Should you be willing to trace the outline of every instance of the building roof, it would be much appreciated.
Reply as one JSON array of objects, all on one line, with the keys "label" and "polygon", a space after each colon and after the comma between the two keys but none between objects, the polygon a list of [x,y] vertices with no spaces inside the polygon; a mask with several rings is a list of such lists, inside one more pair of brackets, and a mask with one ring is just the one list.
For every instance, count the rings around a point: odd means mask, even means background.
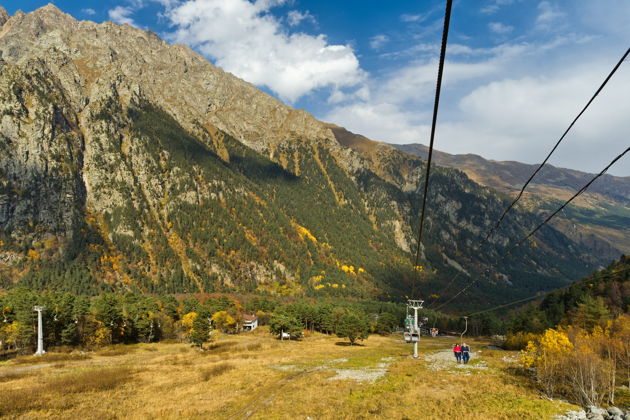
[{"label": "building roof", "polygon": [[253,321],[257,320],[257,317],[254,315],[249,315],[245,314],[240,318],[245,321]]}]

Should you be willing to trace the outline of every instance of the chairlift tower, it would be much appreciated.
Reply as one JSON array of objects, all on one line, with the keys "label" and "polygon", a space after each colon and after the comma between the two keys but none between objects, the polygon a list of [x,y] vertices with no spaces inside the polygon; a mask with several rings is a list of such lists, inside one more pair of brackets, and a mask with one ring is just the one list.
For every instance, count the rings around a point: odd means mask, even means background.
[{"label": "chairlift tower", "polygon": [[408,333],[405,333],[405,341],[410,342],[414,344],[414,351],[413,356],[416,360],[419,357],[418,352],[418,343],[420,339],[420,331],[418,323],[418,309],[421,309],[424,301],[422,300],[417,300],[409,299],[407,306],[408,308],[413,309],[414,313],[413,320],[413,325]]},{"label": "chairlift tower", "polygon": [[33,310],[38,312],[38,333],[37,350],[35,354],[36,355],[41,355],[45,354],[45,352],[43,344],[43,330],[42,311],[46,309],[45,308],[44,306],[38,306],[40,305],[33,307]]},{"label": "chairlift tower", "polygon": [[465,327],[464,331],[460,334],[460,345],[463,341],[463,336],[467,331],[467,322],[468,316],[464,316],[463,318],[465,319]]}]

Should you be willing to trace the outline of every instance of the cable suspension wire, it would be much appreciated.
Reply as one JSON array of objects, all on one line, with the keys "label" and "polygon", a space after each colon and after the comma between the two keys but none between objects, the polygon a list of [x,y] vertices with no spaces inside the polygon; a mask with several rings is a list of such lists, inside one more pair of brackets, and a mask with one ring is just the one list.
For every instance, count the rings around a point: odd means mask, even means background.
[{"label": "cable suspension wire", "polygon": [[501,216],[494,227],[488,234],[488,237],[497,229],[508,213],[515,205],[519,201],[528,185],[543,167],[578,120],[583,114],[603,89],[630,53],[630,48],[628,48],[621,58],[594,94],[564,132],[541,164],[537,168],[525,183],[517,196],[507,208]]},{"label": "cable suspension wire", "polygon": [[[569,288],[576,285],[578,283],[571,283],[563,287],[542,293],[538,293],[534,295],[521,299],[516,300],[505,304],[500,305],[487,309],[475,312],[467,315],[469,317],[470,317],[497,310],[520,303],[539,298],[543,298],[553,293],[568,289]],[[606,274],[598,278],[605,278],[620,274],[630,270],[629,268]]]},{"label": "cable suspension wire", "polygon": [[[564,132],[560,138],[544,160],[531,175],[525,183],[517,196],[506,209],[492,228],[488,232],[480,243],[472,250],[477,251],[485,244],[500,225],[508,213],[515,205],[519,201],[527,187],[533,179],[547,162],[571,129],[586,110],[603,89],[621,65],[630,54],[630,49],[629,47],[591,98],[575,118]],[[437,302],[443,292],[447,290],[459,276],[462,272],[459,272],[435,295],[439,296],[427,305],[428,308]]]},{"label": "cable suspension wire", "polygon": [[619,160],[627,153],[630,151],[630,147],[628,147],[609,164],[598,174],[594,177],[560,207],[552,213],[541,223],[526,236],[513,246],[508,252],[508,253],[528,239],[533,235],[544,225],[548,222],[558,213],[562,210],[576,198],[580,195],[596,180],[600,177],[613,165]]},{"label": "cable suspension wire", "polygon": [[[452,0],[447,0],[446,5],[439,63],[433,112],[430,140],[424,186],[424,193],[421,212],[416,250],[413,267],[415,272],[419,272],[418,268],[421,248],[421,242],[424,224],[429,182],[430,172],[436,127],[443,72],[450,21],[452,5]],[[419,276],[414,276],[414,280],[412,286],[412,298],[415,294],[416,278]]]},{"label": "cable suspension wire", "polygon": [[[630,151],[630,147],[629,147],[611,161],[601,172],[596,175],[586,184],[568,200],[552,213],[541,223],[520,240],[501,256],[497,260],[491,267],[496,267],[502,261],[510,255],[513,250],[533,235],[546,224],[558,213],[562,210],[572,201],[580,195],[596,180],[600,177],[613,165],[618,161],[627,153]],[[451,302],[467,290],[478,281],[482,277],[478,277],[463,287],[460,291],[445,302],[432,309],[436,311]]]}]

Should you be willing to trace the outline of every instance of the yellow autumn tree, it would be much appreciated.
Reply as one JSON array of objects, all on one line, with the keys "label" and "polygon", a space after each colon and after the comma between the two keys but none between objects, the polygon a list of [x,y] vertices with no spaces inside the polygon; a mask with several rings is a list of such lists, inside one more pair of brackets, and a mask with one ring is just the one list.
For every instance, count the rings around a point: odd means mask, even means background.
[{"label": "yellow autumn tree", "polygon": [[0,327],[0,350],[6,349],[16,348],[20,329],[20,327],[17,321],[13,322]]},{"label": "yellow autumn tree", "polygon": [[569,393],[570,399],[584,406],[601,406],[603,402],[614,403],[615,383],[617,367],[615,354],[616,350],[616,339],[610,335],[611,329],[596,326],[590,334],[587,330],[574,327],[570,335],[575,348],[570,363],[567,364],[565,372],[569,385]]},{"label": "yellow autumn tree", "polygon": [[184,315],[181,320],[181,325],[183,336],[182,338],[180,335],[180,339],[190,340],[191,335],[194,334],[193,324],[198,316],[197,312],[189,312]]},{"label": "yellow autumn tree", "polygon": [[223,332],[227,332],[231,333],[236,332],[238,328],[238,324],[236,319],[230,315],[227,311],[219,311],[212,316],[212,320],[214,328],[221,330]]},{"label": "yellow autumn tree", "polygon": [[194,320],[197,318],[198,314],[194,312],[189,312],[182,317],[181,324],[184,331],[186,331],[190,330],[193,326]]},{"label": "yellow autumn tree", "polygon": [[110,344],[112,343],[112,333],[110,329],[106,327],[104,323],[98,320],[93,316],[89,315],[81,326],[81,332],[80,332],[82,344],[89,348],[97,347]]},{"label": "yellow autumn tree", "polygon": [[552,396],[564,390],[562,389],[564,382],[562,378],[566,364],[569,359],[574,347],[565,332],[553,329],[548,329],[542,334],[538,340],[529,342],[525,349],[521,353],[521,360],[524,366],[528,368],[534,368],[536,373],[536,379],[542,389],[547,395]]}]

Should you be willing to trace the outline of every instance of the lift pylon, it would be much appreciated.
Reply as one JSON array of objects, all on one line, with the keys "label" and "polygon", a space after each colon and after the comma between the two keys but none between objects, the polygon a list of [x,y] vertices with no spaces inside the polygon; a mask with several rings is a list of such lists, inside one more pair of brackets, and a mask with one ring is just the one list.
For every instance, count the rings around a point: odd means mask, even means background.
[{"label": "lift pylon", "polygon": [[46,307],[38,305],[33,308],[34,311],[37,311],[38,315],[38,328],[37,349],[35,355],[41,355],[45,354],[43,343],[43,329],[42,312]]},{"label": "lift pylon", "polygon": [[407,305],[407,309],[413,309],[414,313],[413,318],[407,317],[405,324],[406,328],[404,335],[406,342],[414,344],[414,350],[413,357],[417,359],[418,357],[418,343],[420,340],[420,333],[418,313],[418,309],[421,309],[424,302],[423,300],[419,300],[409,299]]}]

